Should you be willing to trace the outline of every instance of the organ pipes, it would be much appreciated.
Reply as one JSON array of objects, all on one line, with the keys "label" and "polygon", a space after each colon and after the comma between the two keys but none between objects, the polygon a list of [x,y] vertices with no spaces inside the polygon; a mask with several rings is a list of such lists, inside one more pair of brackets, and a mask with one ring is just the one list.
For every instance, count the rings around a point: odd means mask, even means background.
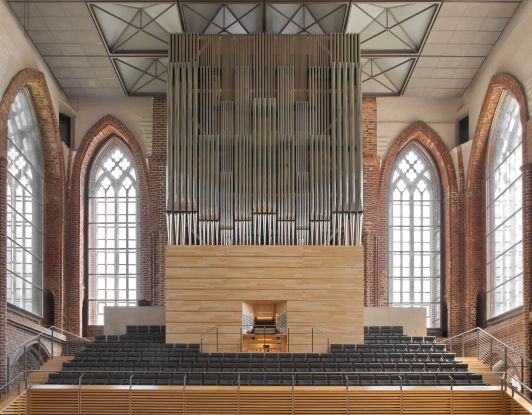
[{"label": "organ pipes", "polygon": [[168,114],[167,213],[169,243],[181,245],[360,245],[362,216],[361,78],[359,41],[357,34],[313,35],[279,35],[273,34],[229,35],[172,34],[170,38],[167,105]]}]

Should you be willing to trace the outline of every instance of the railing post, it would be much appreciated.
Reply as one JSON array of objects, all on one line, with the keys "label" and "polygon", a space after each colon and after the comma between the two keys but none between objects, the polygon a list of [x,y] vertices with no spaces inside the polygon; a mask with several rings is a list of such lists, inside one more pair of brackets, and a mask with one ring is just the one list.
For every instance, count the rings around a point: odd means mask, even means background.
[{"label": "railing post", "polygon": [[490,371],[492,370],[493,364],[493,338],[490,337],[490,350],[489,363]]},{"label": "railing post", "polygon": [[239,372],[238,376],[237,399],[237,415],[240,415],[240,393],[241,379],[241,375]]},{"label": "railing post", "polygon": [[55,328],[53,325],[51,328],[51,354],[52,360],[54,357],[54,334]]},{"label": "railing post", "polygon": [[129,408],[128,411],[129,415],[133,414],[132,413],[131,402],[132,404],[132,385],[133,373],[131,373],[129,380],[129,387],[128,404]]},{"label": "railing post", "polygon": [[346,381],[346,415],[349,415],[350,411],[349,404],[349,384],[348,375],[345,375]]},{"label": "railing post", "polygon": [[451,399],[451,415],[455,414],[454,413],[454,402],[453,397],[454,399],[453,392],[453,379],[451,375],[449,375],[450,381]]},{"label": "railing post", "polygon": [[[21,415],[21,387],[19,382],[17,385],[18,403],[18,414]],[[26,401],[26,406],[28,406],[28,401]]]},{"label": "railing post", "polygon": [[295,376],[296,375],[292,374],[292,378],[291,397],[291,414],[294,415],[295,411]]},{"label": "railing post", "polygon": [[186,387],[187,377],[187,373],[186,371],[184,375],[183,386],[183,399],[182,397],[183,403],[183,407],[182,409],[183,415],[186,415]]},{"label": "railing post", "polygon": [[38,339],[37,347],[38,349],[38,358],[39,366],[41,366],[44,362],[44,358],[41,352],[42,348],[43,348],[41,342],[41,337],[39,334]]},{"label": "railing post", "polygon": [[7,388],[7,392],[5,393],[8,393],[10,388],[9,386],[10,380],[10,359],[8,355],[6,358],[6,378],[7,384],[6,382]]},{"label": "railing post", "polygon": [[[522,356],[521,359],[521,366],[520,371],[521,381],[524,385],[525,384],[524,373],[524,360]],[[523,391],[524,393],[524,388]]]},{"label": "railing post", "polygon": [[505,346],[504,351],[504,368],[505,372],[506,372],[508,368],[507,359],[507,349]]},{"label": "railing post", "polygon": [[480,332],[481,331],[477,330],[477,359],[481,360],[480,359]]},{"label": "railing post", "polygon": [[400,382],[400,415],[404,414],[403,413],[403,378],[400,374],[399,376]]},{"label": "railing post", "polygon": [[82,379],[84,375],[84,373],[82,373],[79,378],[78,381],[79,382],[78,389],[78,415],[81,415],[82,411],[81,410],[81,391]]}]

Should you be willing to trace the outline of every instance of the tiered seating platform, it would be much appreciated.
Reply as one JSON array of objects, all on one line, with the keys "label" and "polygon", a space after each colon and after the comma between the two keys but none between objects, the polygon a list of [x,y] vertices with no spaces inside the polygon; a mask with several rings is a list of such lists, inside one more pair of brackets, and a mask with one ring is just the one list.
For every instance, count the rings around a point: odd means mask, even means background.
[{"label": "tiered seating platform", "polygon": [[99,336],[82,352],[77,353],[73,361],[65,363],[61,372],[50,375],[48,384],[77,385],[249,385],[263,386],[288,385],[343,386],[359,385],[363,386],[380,385],[482,385],[482,376],[468,372],[468,365],[455,361],[455,354],[446,352],[444,344],[437,344],[435,337],[412,337],[403,335],[402,327],[366,327],[364,344],[332,344],[328,353],[201,353],[198,344],[164,344],[164,326],[129,326],[126,334],[119,336]]}]

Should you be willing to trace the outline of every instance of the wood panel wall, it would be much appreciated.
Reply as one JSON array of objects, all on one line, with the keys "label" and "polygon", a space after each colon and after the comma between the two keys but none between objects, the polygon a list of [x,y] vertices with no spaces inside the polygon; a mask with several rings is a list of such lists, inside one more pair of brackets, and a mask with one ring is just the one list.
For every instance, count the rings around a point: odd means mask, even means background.
[{"label": "wood panel wall", "polygon": [[[166,415],[198,414],[207,415],[231,414],[254,415],[325,415],[336,414],[340,415],[371,414],[406,415],[434,414],[445,415],[459,414],[466,415],[523,415],[531,413],[499,388],[479,390],[475,388],[450,391],[441,387],[409,387],[400,392],[399,388],[380,390],[368,387],[294,387],[240,387],[240,394],[236,386],[191,386],[186,388],[186,393],[180,386],[134,386],[130,388],[126,386],[62,386],[40,385],[30,389],[28,409],[24,405],[22,413],[33,415],[48,415],[52,414],[75,415],[83,414],[90,415],[145,415],[149,414]],[[14,407],[3,410],[0,414],[18,414]]]},{"label": "wood panel wall", "polygon": [[[363,342],[363,294],[364,288],[363,265],[363,247],[357,246],[168,246],[166,264],[166,324],[167,342],[203,343],[204,350],[213,351],[218,343],[218,351],[240,351],[240,330],[243,301],[258,301],[287,302],[287,324],[289,328],[290,352],[312,352],[312,337],[314,338],[314,351],[325,351],[328,339],[318,329],[326,333],[331,343],[352,343]],[[313,337],[311,327],[316,327]]]}]

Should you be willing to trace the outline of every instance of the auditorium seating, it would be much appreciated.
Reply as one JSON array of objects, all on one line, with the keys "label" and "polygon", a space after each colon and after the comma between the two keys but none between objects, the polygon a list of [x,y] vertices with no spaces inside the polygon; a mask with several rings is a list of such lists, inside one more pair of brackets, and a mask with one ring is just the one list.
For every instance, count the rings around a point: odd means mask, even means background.
[{"label": "auditorium seating", "polygon": [[468,365],[455,360],[455,354],[447,352],[444,345],[437,343],[433,336],[413,337],[403,335],[402,327],[366,327],[364,344],[332,344],[329,353],[201,353],[198,344],[164,344],[164,326],[128,326],[126,334],[119,336],[99,336],[83,351],[76,354],[73,361],[65,363],[61,372],[49,375],[49,384],[151,385],[269,385],[483,385],[482,376],[468,372]]}]

